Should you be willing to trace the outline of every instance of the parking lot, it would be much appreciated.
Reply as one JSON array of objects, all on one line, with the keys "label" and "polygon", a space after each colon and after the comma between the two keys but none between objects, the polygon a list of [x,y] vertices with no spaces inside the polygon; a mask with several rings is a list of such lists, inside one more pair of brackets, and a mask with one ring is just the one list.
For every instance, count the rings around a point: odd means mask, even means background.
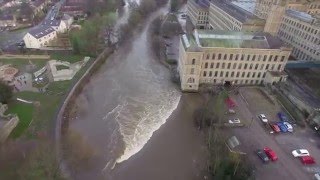
[{"label": "parking lot", "polygon": [[[237,106],[235,115],[227,115],[226,120],[234,118],[238,118],[247,126],[236,128],[231,129],[233,135],[237,136],[241,144],[240,149],[247,154],[248,158],[256,166],[256,179],[262,180],[279,179],[294,179],[298,180],[313,179],[314,173],[316,172],[320,172],[320,146],[319,137],[308,127],[303,129],[295,125],[293,125],[294,132],[281,133],[271,133],[272,129],[264,124],[257,116],[262,113],[265,114],[269,122],[278,122],[277,112],[287,112],[278,103],[276,99],[272,97],[270,98],[259,90],[259,88],[249,87],[239,89],[239,94],[235,95],[231,95],[232,99],[236,102]],[[263,163],[261,159],[253,152],[258,149],[262,149],[267,146],[275,151],[279,159],[275,162]],[[299,158],[294,158],[291,153],[294,149],[307,149],[316,162],[316,165],[304,165],[301,163]],[[290,115],[286,114],[290,122]]]}]

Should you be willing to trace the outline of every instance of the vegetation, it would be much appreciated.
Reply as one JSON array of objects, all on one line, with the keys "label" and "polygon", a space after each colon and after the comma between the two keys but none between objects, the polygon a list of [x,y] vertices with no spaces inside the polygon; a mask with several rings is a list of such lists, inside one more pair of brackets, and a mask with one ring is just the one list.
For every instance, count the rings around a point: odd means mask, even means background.
[{"label": "vegetation", "polygon": [[[208,164],[208,170],[210,174],[212,179],[220,179],[225,180],[229,179],[242,180],[246,180],[252,178],[253,175],[252,172],[253,167],[247,162],[245,156],[229,151],[225,143],[227,140],[225,132],[220,130],[222,123],[222,119],[224,112],[225,107],[224,102],[225,98],[229,95],[225,91],[221,91],[214,94],[208,96],[208,100],[204,106],[194,111],[194,121],[199,130],[207,131],[207,139],[209,155]],[[223,156],[220,155],[223,154]]]},{"label": "vegetation", "polygon": [[1,81],[0,82],[0,103],[2,103],[7,104],[12,97],[12,88],[5,83]]}]

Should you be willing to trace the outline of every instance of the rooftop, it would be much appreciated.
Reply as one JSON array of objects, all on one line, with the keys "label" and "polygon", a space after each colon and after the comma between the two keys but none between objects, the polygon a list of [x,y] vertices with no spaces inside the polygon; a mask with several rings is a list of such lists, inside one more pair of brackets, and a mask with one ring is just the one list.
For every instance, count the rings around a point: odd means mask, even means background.
[{"label": "rooftop", "polygon": [[191,2],[195,5],[199,7],[197,8],[208,9],[210,5],[210,4],[209,0],[190,0],[190,2]]},{"label": "rooftop", "polygon": [[253,14],[255,9],[256,4],[256,0],[239,1],[238,1],[236,0],[237,1],[232,1],[231,3],[236,6],[238,6],[238,7],[243,9]]},{"label": "rooftop", "polygon": [[293,18],[298,19],[304,22],[309,23],[313,23],[320,24],[320,22],[319,18],[317,18],[307,13],[303,12],[290,9],[286,10],[286,15],[287,15]]},{"label": "rooftop", "polygon": [[59,26],[61,22],[60,20],[52,20],[48,19],[50,20],[46,20],[41,24],[44,26]]},{"label": "rooftop", "polygon": [[218,0],[214,1],[210,1],[211,3],[212,4],[226,12],[228,14],[236,19],[242,23],[253,23],[258,25],[261,24],[265,24],[265,20],[261,19],[252,13],[241,6],[239,6],[239,3],[234,3],[236,4],[226,2],[223,0]]},{"label": "rooftop", "polygon": [[195,30],[193,34],[189,36],[185,35],[182,36],[182,39],[185,49],[188,49],[188,51],[198,51],[202,48],[218,47],[231,48],[242,48],[263,49],[277,49],[281,48],[283,44],[282,44],[280,40],[274,37],[267,33],[257,32],[253,33],[249,32],[223,31],[199,30]]},{"label": "rooftop", "polygon": [[38,39],[43,37],[55,31],[52,27],[48,26],[41,26],[39,27],[38,27],[29,31],[29,35],[30,34],[36,38]]}]

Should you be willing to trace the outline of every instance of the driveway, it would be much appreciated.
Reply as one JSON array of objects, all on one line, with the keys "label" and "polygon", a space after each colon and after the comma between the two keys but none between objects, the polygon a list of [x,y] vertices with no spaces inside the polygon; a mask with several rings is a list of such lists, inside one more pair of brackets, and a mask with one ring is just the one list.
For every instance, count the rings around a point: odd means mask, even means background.
[{"label": "driveway", "polygon": [[[236,128],[232,129],[232,133],[237,136],[241,143],[242,151],[246,152],[249,159],[256,167],[256,179],[262,180],[281,179],[300,180],[311,179],[314,174],[312,171],[319,170],[318,166],[305,166],[291,155],[292,150],[300,148],[305,148],[309,150],[311,154],[316,160],[316,162],[320,162],[320,151],[316,143],[319,139],[309,128],[301,129],[298,127],[294,127],[295,131],[294,133],[279,134],[270,134],[270,128],[266,128],[257,117],[257,114],[264,113],[270,121],[276,121],[276,113],[280,111],[281,107],[276,103],[274,104],[264,96],[255,88],[240,88],[240,95],[232,95],[232,98],[236,101],[237,105],[236,111],[237,113],[234,117],[240,118],[247,126],[243,128]],[[271,162],[264,165],[254,152],[257,149],[263,149],[266,145],[277,153],[279,160],[275,162]]]}]

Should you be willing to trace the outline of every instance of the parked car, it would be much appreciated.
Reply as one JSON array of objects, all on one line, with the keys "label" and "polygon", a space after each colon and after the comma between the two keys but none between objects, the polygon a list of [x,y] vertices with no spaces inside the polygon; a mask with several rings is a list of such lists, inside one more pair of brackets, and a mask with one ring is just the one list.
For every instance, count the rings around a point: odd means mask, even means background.
[{"label": "parked car", "polygon": [[227,121],[231,124],[237,124],[241,123],[241,122],[239,118],[236,118],[232,120]]},{"label": "parked car", "polygon": [[263,150],[259,149],[255,151],[259,158],[265,163],[269,162],[269,159],[267,155]]},{"label": "parked car", "polygon": [[296,157],[310,156],[310,155],[308,151],[309,150],[303,149],[296,149],[298,150],[293,150],[292,153],[293,156]]},{"label": "parked car", "polygon": [[276,161],[278,158],[276,154],[271,148],[267,147],[266,147],[263,149],[266,154],[272,161]]},{"label": "parked car", "polygon": [[276,124],[272,124],[270,125],[274,132],[278,133],[281,132],[281,131],[278,125]]},{"label": "parked car", "polygon": [[304,157],[299,157],[301,158],[301,162],[306,165],[311,164],[315,164],[315,161],[313,157],[309,156],[302,156]]},{"label": "parked car", "polygon": [[279,117],[280,121],[288,121],[288,119],[286,115],[282,112],[278,112],[277,115]]},{"label": "parked car", "polygon": [[262,114],[258,115],[259,118],[262,122],[267,123],[268,123],[268,120],[264,114]]},{"label": "parked car", "polygon": [[278,122],[277,124],[281,131],[282,132],[288,132],[288,130],[286,126],[281,122]]},{"label": "parked car", "polygon": [[286,127],[289,132],[293,132],[293,126],[289,123],[287,122],[283,122],[283,123]]}]

